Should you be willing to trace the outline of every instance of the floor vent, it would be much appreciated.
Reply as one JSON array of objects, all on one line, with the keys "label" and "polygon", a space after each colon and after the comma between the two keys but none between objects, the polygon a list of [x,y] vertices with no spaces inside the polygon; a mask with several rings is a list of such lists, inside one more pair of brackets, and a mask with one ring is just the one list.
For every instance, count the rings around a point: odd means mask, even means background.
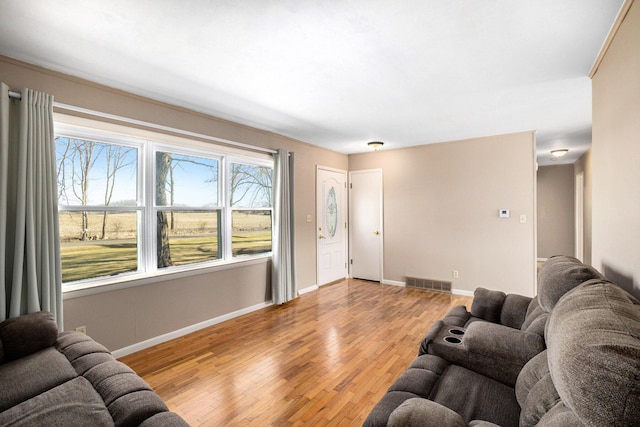
[{"label": "floor vent", "polygon": [[428,279],[410,277],[406,277],[406,283],[405,281],[407,287],[436,291],[451,293],[452,283],[444,281]]}]

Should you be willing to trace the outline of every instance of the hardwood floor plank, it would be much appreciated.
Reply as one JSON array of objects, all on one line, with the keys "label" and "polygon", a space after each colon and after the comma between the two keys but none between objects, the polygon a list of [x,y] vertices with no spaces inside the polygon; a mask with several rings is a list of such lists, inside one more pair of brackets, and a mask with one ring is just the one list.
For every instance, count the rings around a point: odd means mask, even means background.
[{"label": "hardwood floor plank", "polygon": [[359,426],[395,379],[402,373],[417,354],[419,344],[433,322],[442,318],[453,305],[471,305],[470,297],[385,285],[360,280],[348,279],[306,294],[282,306],[271,306],[130,355],[120,359],[144,378],[173,410],[194,426]]}]

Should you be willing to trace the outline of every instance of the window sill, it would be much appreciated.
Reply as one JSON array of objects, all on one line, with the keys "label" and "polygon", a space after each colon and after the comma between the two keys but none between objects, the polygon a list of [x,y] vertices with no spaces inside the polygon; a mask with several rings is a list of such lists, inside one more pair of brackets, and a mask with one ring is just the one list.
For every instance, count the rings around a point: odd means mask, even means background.
[{"label": "window sill", "polygon": [[110,277],[71,285],[63,286],[63,300],[68,300],[97,294],[115,291],[164,281],[180,279],[180,278],[201,275],[225,270],[266,263],[271,260],[271,253],[254,256],[250,258],[236,259],[222,263],[213,265],[206,265],[195,267],[183,268],[177,267],[168,271],[156,272],[152,274],[136,273],[129,275],[123,275],[115,279]]}]

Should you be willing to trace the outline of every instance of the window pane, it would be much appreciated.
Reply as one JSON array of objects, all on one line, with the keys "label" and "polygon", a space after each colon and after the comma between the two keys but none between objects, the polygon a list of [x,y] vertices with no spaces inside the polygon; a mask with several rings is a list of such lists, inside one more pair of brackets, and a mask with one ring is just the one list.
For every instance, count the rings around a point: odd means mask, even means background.
[{"label": "window pane", "polygon": [[204,262],[221,258],[220,233],[221,229],[220,222],[221,217],[218,211],[201,212],[193,211],[182,211],[170,210],[170,211],[157,211],[157,234],[158,238],[157,249],[157,264],[158,268]]},{"label": "window pane", "polygon": [[157,206],[218,207],[218,160],[200,157],[164,152],[156,152],[156,176],[155,197]]},{"label": "window pane", "polygon": [[60,212],[59,216],[62,266],[62,279],[64,283],[80,280],[118,274],[137,270],[137,211],[124,212]]},{"label": "window pane", "polygon": [[137,165],[138,149],[134,147],[111,144],[82,139],[57,136],[55,141],[58,181],[58,199],[60,205],[84,206],[88,205],[99,206],[137,206]]},{"label": "window pane", "polygon": [[238,163],[231,163],[230,174],[230,194],[231,206],[237,208],[263,208],[272,206],[272,168]]},{"label": "window pane", "polygon": [[252,255],[266,252],[270,252],[272,247],[271,242],[272,238],[271,229],[271,210],[237,210],[232,212],[232,252],[234,257],[241,256]]}]

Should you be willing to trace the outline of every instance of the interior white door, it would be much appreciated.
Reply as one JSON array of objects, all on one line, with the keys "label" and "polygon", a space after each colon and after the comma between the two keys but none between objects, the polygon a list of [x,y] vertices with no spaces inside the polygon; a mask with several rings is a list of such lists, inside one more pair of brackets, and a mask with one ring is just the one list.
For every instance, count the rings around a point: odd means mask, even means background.
[{"label": "interior white door", "polygon": [[347,231],[346,204],[347,200],[346,193],[346,172],[317,166],[317,212],[316,216],[317,222],[316,232],[317,242],[317,280],[319,286],[347,277]]},{"label": "interior white door", "polygon": [[368,170],[350,172],[349,200],[350,204],[349,212],[350,248],[350,259],[351,277],[375,281],[380,281],[382,277],[383,265],[383,232],[382,227],[383,223],[382,196],[382,170]]}]

